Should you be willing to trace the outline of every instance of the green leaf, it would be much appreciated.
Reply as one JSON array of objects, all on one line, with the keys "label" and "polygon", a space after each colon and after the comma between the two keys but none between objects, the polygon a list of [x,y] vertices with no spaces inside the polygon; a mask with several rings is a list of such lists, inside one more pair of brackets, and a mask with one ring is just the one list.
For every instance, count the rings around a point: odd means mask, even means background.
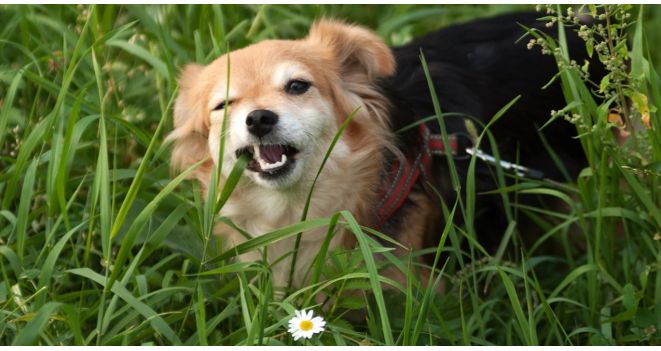
[{"label": "green leaf", "polygon": [[589,4],[586,6],[588,6],[590,13],[592,17],[597,17],[597,15],[598,15],[596,6],[593,4]]},{"label": "green leaf", "polygon": [[610,77],[609,75],[605,75],[601,80],[600,84],[599,85],[599,91],[603,93],[604,92],[605,92],[608,87],[610,83]]},{"label": "green leaf", "polygon": [[514,312],[517,322],[519,323],[520,331],[523,335],[524,341],[529,345],[534,345],[533,340],[530,333],[530,329],[527,321],[523,312],[516,290],[512,281],[507,274],[499,270],[500,275],[510,301],[510,304]]},{"label": "green leaf", "polygon": [[18,70],[14,76],[8,89],[4,93],[3,102],[0,106],[0,145],[2,145],[6,134],[6,127],[8,123],[9,119],[9,115],[19,86],[22,81],[23,73],[31,63],[30,64]]},{"label": "green leaf", "polygon": [[[240,244],[222,253],[218,256],[204,263],[207,264],[211,264],[237,256],[242,254],[291,237],[296,235],[301,232],[309,231],[317,228],[327,226],[330,222],[330,218],[318,218],[304,221],[287,226],[266,234],[255,237]],[[226,222],[226,219],[220,218],[220,220]]]},{"label": "green leaf", "polygon": [[110,277],[110,284],[114,283],[120,273],[125,262],[128,257],[137,236],[150,219],[153,213],[163,200],[167,196],[198,167],[207,160],[201,160],[191,166],[166,185],[147,205],[139,214],[132,223],[123,239],[114,263],[115,268]]},{"label": "green leaf", "polygon": [[144,48],[135,44],[133,44],[123,40],[114,39],[106,42],[106,46],[116,47],[120,48],[133,55],[145,61],[151,65],[161,76],[171,81],[167,66],[162,60]]},{"label": "green leaf", "polygon": [[636,306],[635,291],[635,287],[631,284],[629,283],[624,286],[624,291],[622,299],[623,305],[628,309],[632,309]]},{"label": "green leaf", "polygon": [[[153,309],[133,296],[128,290],[119,284],[114,284],[110,290],[121,298],[144,317],[151,324],[155,331],[167,338],[170,343],[177,345],[181,345],[181,340],[160,315],[156,313]],[[67,272],[87,278],[105,287],[106,285],[106,278],[88,268],[78,268],[69,270]]]},{"label": "green leaf", "polygon": [[16,249],[19,260],[22,261],[24,256],[25,244],[27,240],[27,225],[31,210],[30,211],[34,189],[34,186],[36,178],[36,171],[38,163],[38,159],[35,158],[31,163],[25,175],[19,204],[16,228]]},{"label": "green leaf", "polygon": [[394,345],[394,342],[392,332],[390,325],[390,316],[388,315],[386,306],[382,291],[378,272],[374,258],[369,246],[366,238],[360,227],[351,213],[347,211],[340,211],[341,215],[346,221],[349,228],[356,238],[366,266],[370,279],[370,283],[372,288],[372,292],[376,301],[379,313],[384,341],[385,345]]},{"label": "green leaf", "polygon": [[12,343],[13,346],[20,346],[33,345],[37,344],[40,335],[45,326],[47,325],[51,317],[61,305],[59,302],[49,302],[40,308],[32,319],[23,327],[20,330]]},{"label": "green leaf", "polygon": [[[128,212],[134,202],[141,185],[155,149],[156,145],[159,141],[159,136],[166,119],[166,114],[164,113],[161,118],[147,149],[141,161],[134,179],[131,184],[114,222],[112,227],[110,236],[113,238],[118,234],[119,230],[124,222]],[[175,94],[172,94],[166,110],[168,112],[174,102]]]},{"label": "green leaf", "polygon": [[[39,289],[46,289],[49,283],[58,258],[67,241],[70,239],[73,234],[78,232],[88,223],[87,219],[72,229],[60,238],[50,251],[46,259],[43,264],[39,277],[39,281],[38,285]],[[37,306],[41,306],[46,298],[47,294],[39,294],[38,299]]]}]

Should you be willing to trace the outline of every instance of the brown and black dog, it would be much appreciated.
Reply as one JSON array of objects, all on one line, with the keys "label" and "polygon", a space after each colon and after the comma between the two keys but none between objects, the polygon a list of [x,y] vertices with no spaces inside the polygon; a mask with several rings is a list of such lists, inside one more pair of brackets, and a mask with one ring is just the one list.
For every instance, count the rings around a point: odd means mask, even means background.
[{"label": "brown and black dog", "polygon": [[[541,142],[537,129],[549,119],[549,112],[566,106],[558,83],[542,89],[558,71],[554,58],[526,48],[527,40],[517,41],[525,32],[522,25],[551,33],[533,13],[521,13],[480,20],[443,29],[391,50],[380,37],[365,28],[332,20],[316,21],[305,38],[298,40],[268,40],[231,52],[229,72],[226,54],[205,67],[191,63],[183,69],[174,115],[175,128],[168,138],[174,141],[172,164],[180,170],[204,159],[209,160],[194,173],[205,189],[211,178],[213,163],[218,163],[220,136],[226,111],[228,120],[221,178],[225,179],[240,155],[247,154],[250,158],[246,171],[221,214],[252,235],[260,235],[299,221],[311,185],[333,138],[347,118],[359,108],[333,150],[316,184],[307,218],[326,217],[340,210],[350,210],[360,223],[376,227],[408,246],[418,248],[436,244],[444,224],[438,191],[449,206],[462,194],[454,190],[446,160],[431,153],[427,137],[440,132],[436,119],[401,133],[395,132],[435,113],[419,54],[423,52],[442,110],[472,116],[485,123],[500,109],[520,94],[520,100],[491,128],[502,159],[515,161],[544,173],[548,179],[565,180]],[[575,176],[586,163],[573,124],[558,120],[543,131],[570,176]],[[501,196],[477,196],[475,227],[481,241],[489,248],[498,242],[506,226]],[[326,228],[303,234],[294,275],[294,285],[300,285],[326,234]],[[492,190],[497,186],[492,166],[480,161],[475,168],[476,192]],[[271,244],[266,255],[270,263],[293,251],[293,238]],[[291,254],[273,266],[275,286],[286,286],[291,263]],[[470,135],[463,118],[445,118],[445,127],[449,134]],[[245,240],[243,236],[223,224],[216,229],[233,246]],[[586,52],[579,38],[571,35],[568,48],[580,63]],[[455,161],[462,189],[467,175],[469,159],[458,157]],[[351,235],[344,233],[333,238],[330,248],[352,244]],[[417,172],[415,176],[399,178],[400,184],[393,187],[393,171]],[[258,252],[241,255],[243,260],[261,260]],[[384,200],[384,189],[396,192]],[[390,202],[391,210],[382,211],[385,202]],[[414,163],[417,157],[426,158],[427,162]]]}]

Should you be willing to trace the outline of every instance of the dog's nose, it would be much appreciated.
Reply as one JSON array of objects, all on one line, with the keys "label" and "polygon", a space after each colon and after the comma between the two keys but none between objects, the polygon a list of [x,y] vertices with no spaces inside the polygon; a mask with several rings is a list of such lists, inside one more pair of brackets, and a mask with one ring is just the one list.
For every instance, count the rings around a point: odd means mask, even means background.
[{"label": "dog's nose", "polygon": [[258,109],[260,110],[255,110],[249,113],[246,119],[246,124],[249,132],[254,135],[258,137],[262,137],[272,131],[273,127],[278,121],[278,115],[271,111],[262,109]]}]

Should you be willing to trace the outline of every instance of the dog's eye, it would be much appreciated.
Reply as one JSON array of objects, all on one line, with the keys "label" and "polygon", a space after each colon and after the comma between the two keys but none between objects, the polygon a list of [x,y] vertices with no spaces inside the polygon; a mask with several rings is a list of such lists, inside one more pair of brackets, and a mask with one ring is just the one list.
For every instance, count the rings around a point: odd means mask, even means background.
[{"label": "dog's eye", "polygon": [[232,101],[230,100],[229,102],[223,101],[221,102],[213,108],[213,111],[218,111],[223,109],[227,106],[231,105]]},{"label": "dog's eye", "polygon": [[312,83],[302,80],[297,79],[293,80],[290,80],[285,86],[285,90],[288,94],[295,95],[300,95],[304,93],[310,88],[311,84]]}]

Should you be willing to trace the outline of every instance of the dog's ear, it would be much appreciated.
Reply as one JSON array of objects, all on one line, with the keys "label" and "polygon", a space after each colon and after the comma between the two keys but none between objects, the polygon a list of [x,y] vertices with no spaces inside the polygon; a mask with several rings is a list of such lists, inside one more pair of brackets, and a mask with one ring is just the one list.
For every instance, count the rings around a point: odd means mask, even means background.
[{"label": "dog's ear", "polygon": [[[205,113],[206,97],[202,92],[204,81],[202,74],[203,66],[192,64],[184,66],[179,79],[179,92],[175,102],[174,111],[174,129],[165,140],[174,141],[171,159],[171,165],[174,169],[183,170],[203,159],[210,159],[207,163],[211,164],[210,154],[208,144],[209,121]],[[211,165],[205,164],[194,171],[194,177],[201,181],[202,185],[207,185],[206,168]]]},{"label": "dog's ear", "polygon": [[366,74],[368,79],[372,81],[377,78],[392,75],[395,70],[395,61],[392,52],[380,38],[372,32],[362,27],[347,24],[337,21],[324,19],[315,23],[310,30],[307,40],[331,49],[335,62],[339,63],[342,75],[350,75],[356,73]]}]

